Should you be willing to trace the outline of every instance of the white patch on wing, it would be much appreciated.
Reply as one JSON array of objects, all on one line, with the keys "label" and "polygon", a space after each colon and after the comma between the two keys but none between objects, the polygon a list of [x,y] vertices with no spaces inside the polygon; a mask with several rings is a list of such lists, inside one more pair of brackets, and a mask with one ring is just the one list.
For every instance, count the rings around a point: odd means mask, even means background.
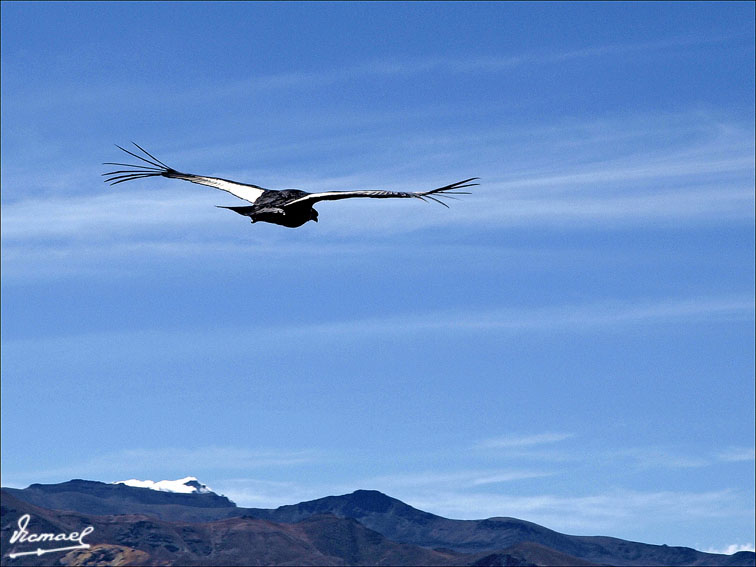
[{"label": "white patch on wing", "polygon": [[171,177],[189,181],[195,183],[213,187],[230,193],[253,204],[262,194],[265,189],[252,185],[239,183],[219,178],[209,177],[178,173],[175,175],[171,175]]}]

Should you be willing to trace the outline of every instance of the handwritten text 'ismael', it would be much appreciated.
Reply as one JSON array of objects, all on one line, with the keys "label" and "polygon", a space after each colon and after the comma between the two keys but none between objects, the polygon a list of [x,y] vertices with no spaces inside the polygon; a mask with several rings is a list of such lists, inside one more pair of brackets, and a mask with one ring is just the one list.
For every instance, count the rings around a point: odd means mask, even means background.
[{"label": "handwritten text 'ismael'", "polygon": [[14,530],[10,540],[11,545],[17,542],[27,542],[32,543],[36,542],[53,541],[57,542],[66,541],[76,542],[84,546],[83,540],[88,535],[94,531],[94,527],[90,526],[86,527],[80,532],[60,533],[56,534],[50,533],[31,533],[26,529],[30,520],[30,514],[25,514],[18,519],[18,530]]}]

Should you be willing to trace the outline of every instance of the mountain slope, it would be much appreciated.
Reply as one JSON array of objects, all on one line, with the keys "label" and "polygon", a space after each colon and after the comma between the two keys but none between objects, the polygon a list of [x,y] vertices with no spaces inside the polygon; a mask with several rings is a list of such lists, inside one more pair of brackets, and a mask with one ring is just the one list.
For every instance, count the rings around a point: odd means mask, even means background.
[{"label": "mountain slope", "polygon": [[[77,480],[56,485],[33,485],[26,489],[4,489],[22,500],[44,507],[90,514],[143,514],[167,522],[210,522],[233,518],[264,520],[278,524],[306,524],[305,520],[326,515],[355,520],[362,526],[394,542],[431,549],[444,549],[459,553],[472,554],[493,563],[506,561],[499,554],[504,550],[508,563],[561,564],[578,561],[621,566],[642,565],[667,565],[756,566],[756,555],[750,551],[731,555],[709,554],[689,548],[646,544],[607,537],[566,535],[533,523],[513,518],[492,518],[484,520],[452,520],[419,510],[377,491],[363,490],[340,496],[332,496],[275,509],[238,508],[226,498],[212,493],[178,494],[128,486]],[[547,559],[548,553],[562,554],[562,563]]]},{"label": "mountain slope", "polygon": [[88,514],[104,515],[113,514],[147,514],[161,519],[173,521],[209,521],[242,515],[239,508],[227,498],[211,492],[180,493],[161,491],[146,488],[129,486],[125,484],[110,484],[101,482],[76,479],[59,484],[33,484],[25,489],[2,488],[6,492],[34,505],[57,510],[73,510]]},{"label": "mountain slope", "polygon": [[433,548],[445,548],[469,553],[508,548],[524,542],[534,543],[559,552],[591,562],[618,565],[665,565],[669,566],[688,565],[754,565],[756,561],[753,552],[738,557],[704,553],[690,548],[632,542],[611,537],[566,535],[533,523],[513,518],[492,518],[484,520],[451,520],[416,509],[400,501],[376,491],[359,490],[351,494],[323,498],[294,505],[283,506],[273,510],[247,510],[247,514],[280,522],[296,522],[314,514],[328,513],[341,517],[349,517],[393,540]]},{"label": "mountain slope", "polygon": [[[586,566],[591,564],[541,548],[504,550],[489,554],[465,554],[430,549],[393,542],[376,532],[368,529],[355,520],[327,515],[313,516],[298,523],[280,524],[253,518],[233,518],[206,523],[168,522],[142,515],[98,516],[44,509],[22,501],[3,491],[1,516],[2,526],[2,565],[31,566],[58,564],[95,565],[405,565],[490,565],[546,565],[550,564]],[[50,550],[53,544],[25,543],[6,546],[17,523],[13,521],[27,513],[33,518],[28,527],[31,533],[69,533],[90,525],[95,529],[85,540],[92,548],[40,556],[32,555],[10,559],[7,553],[36,550],[37,545]],[[545,555],[557,563],[539,562],[538,558]]]}]

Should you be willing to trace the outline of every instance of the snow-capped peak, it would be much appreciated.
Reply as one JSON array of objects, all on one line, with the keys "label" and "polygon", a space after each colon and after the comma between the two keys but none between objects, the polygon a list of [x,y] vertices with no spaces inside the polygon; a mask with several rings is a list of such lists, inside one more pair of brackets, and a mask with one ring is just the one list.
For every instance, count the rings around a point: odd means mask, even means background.
[{"label": "snow-capped peak", "polygon": [[128,486],[152,489],[152,490],[177,493],[212,493],[211,489],[205,485],[200,483],[197,478],[191,476],[176,480],[163,480],[156,482],[149,480],[143,480],[133,479],[116,482],[112,484],[124,484]]}]

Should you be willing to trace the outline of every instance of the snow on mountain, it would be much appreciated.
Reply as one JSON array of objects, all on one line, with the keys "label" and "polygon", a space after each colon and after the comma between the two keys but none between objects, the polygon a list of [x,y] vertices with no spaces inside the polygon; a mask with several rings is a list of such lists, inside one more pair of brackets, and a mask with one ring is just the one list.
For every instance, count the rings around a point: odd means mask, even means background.
[{"label": "snow on mountain", "polygon": [[114,482],[113,484],[124,484],[128,486],[151,489],[158,491],[178,493],[212,493],[212,490],[207,486],[199,482],[197,478],[192,476],[174,480],[163,480],[156,482],[149,480],[144,480],[132,479]]}]

